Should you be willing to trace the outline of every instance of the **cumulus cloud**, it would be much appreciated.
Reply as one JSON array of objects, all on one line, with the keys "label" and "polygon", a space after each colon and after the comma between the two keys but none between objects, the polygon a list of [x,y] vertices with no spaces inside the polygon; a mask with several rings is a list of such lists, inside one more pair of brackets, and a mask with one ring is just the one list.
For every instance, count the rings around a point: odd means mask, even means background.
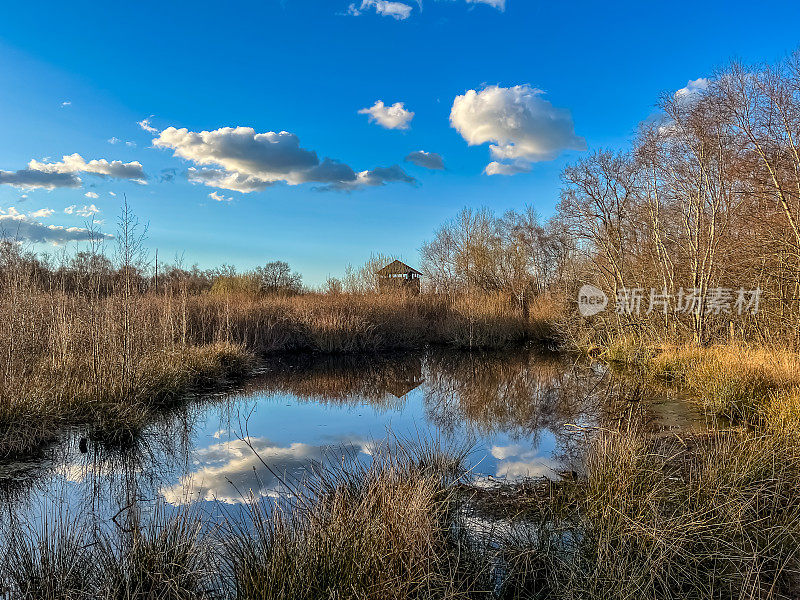
[{"label": "cumulus cloud", "polygon": [[699,95],[708,88],[710,81],[706,78],[700,78],[688,81],[686,86],[680,89],[675,92],[675,98],[679,100],[688,100]]},{"label": "cumulus cloud", "polygon": [[529,164],[520,162],[511,164],[492,161],[487,166],[484,171],[486,175],[504,175],[508,176],[528,172],[532,169]]},{"label": "cumulus cloud", "polygon": [[0,237],[22,242],[47,243],[58,245],[75,241],[87,241],[98,237],[111,239],[111,235],[94,233],[85,228],[67,227],[52,225],[45,225],[35,219],[45,216],[50,216],[52,211],[45,215],[40,214],[47,209],[23,215],[11,207],[6,211],[0,209]]},{"label": "cumulus cloud", "polygon": [[524,85],[507,88],[494,85],[486,87],[479,91],[471,90],[455,98],[450,115],[451,124],[471,146],[490,143],[490,153],[496,164],[490,164],[485,171],[495,174],[509,174],[513,171],[522,172],[530,163],[553,160],[564,150],[586,150],[585,140],[575,134],[573,120],[568,109],[557,108],[541,97],[544,91]]},{"label": "cumulus cloud", "polygon": [[233,198],[231,197],[227,197],[215,191],[211,192],[208,196],[212,199],[219,202],[229,202],[233,200]]},{"label": "cumulus cloud", "polygon": [[16,171],[4,171],[0,170],[0,184],[5,184],[13,186],[20,189],[35,189],[39,188],[51,190],[57,188],[79,188],[82,180],[73,173],[45,172],[28,168]]},{"label": "cumulus cloud", "polygon": [[136,123],[140,128],[149,133],[153,134],[157,133],[158,130],[150,124],[150,119],[152,116]]},{"label": "cumulus cloud", "polygon": [[91,199],[95,199],[99,198],[99,195],[96,193],[91,191],[84,193],[84,196]]},{"label": "cumulus cloud", "polygon": [[441,155],[421,150],[412,152],[405,157],[405,161],[410,162],[418,166],[433,170],[444,170],[444,164]]},{"label": "cumulus cloud", "polygon": [[382,168],[356,173],[350,166],[330,158],[320,160],[316,152],[301,147],[298,136],[285,131],[260,133],[249,127],[226,127],[211,131],[196,132],[170,127],[161,132],[153,142],[153,146],[175,150],[173,154],[200,166],[188,168],[187,178],[192,182],[218,188],[246,193],[263,190],[277,183],[296,185],[312,182],[324,184],[329,189],[352,189],[364,186],[381,185],[390,181],[415,181],[396,167]]},{"label": "cumulus cloud", "polygon": [[84,205],[83,207],[79,207],[76,205],[72,205],[64,209],[64,213],[69,215],[75,214],[79,216],[87,218],[91,217],[100,212],[100,209],[93,204],[89,205]]},{"label": "cumulus cloud", "polygon": [[61,162],[49,163],[31,160],[28,165],[28,169],[49,173],[73,174],[81,172],[121,179],[128,179],[144,183],[147,177],[141,164],[137,161],[126,163],[118,160],[110,161],[104,159],[85,161],[79,153],[63,156]]},{"label": "cumulus cloud", "polygon": [[405,109],[404,103],[399,102],[387,107],[383,101],[377,101],[372,107],[359,110],[358,113],[369,115],[370,122],[375,122],[387,129],[408,129],[410,123],[413,118],[415,113]]},{"label": "cumulus cloud", "polygon": [[52,209],[47,208],[44,208],[34,211],[28,213],[27,216],[34,219],[45,218],[52,216],[56,212]]},{"label": "cumulus cloud", "polygon": [[348,14],[355,16],[359,16],[366,10],[374,8],[377,14],[394,18],[398,20],[406,20],[410,15],[413,7],[407,4],[401,2],[382,0],[363,0],[360,5],[353,3],[348,7]]}]

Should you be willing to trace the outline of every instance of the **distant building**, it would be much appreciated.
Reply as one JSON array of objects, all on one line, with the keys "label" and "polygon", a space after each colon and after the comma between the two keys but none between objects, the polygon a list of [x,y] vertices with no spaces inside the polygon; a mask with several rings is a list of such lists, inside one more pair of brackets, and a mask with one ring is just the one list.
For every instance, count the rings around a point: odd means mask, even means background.
[{"label": "distant building", "polygon": [[376,272],[378,279],[378,288],[381,293],[385,293],[401,291],[409,292],[416,295],[420,293],[422,273],[418,271],[398,260],[396,260]]}]

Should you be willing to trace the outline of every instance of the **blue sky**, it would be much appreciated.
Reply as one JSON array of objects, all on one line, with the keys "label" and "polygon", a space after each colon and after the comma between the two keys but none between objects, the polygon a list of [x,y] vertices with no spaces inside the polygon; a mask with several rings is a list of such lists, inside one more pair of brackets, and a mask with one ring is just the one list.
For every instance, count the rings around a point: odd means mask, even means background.
[{"label": "blue sky", "polygon": [[[800,3],[788,2],[557,3],[534,0],[429,0],[398,2],[331,0],[260,0],[256,2],[151,2],[98,4],[77,0],[69,3],[9,3],[0,24],[0,225],[49,249],[54,241],[73,247],[88,219],[99,219],[103,230],[113,234],[123,192],[142,221],[149,222],[149,246],[166,260],[183,253],[185,263],[212,266],[225,262],[246,268],[271,260],[286,260],[314,285],[377,252],[398,254],[416,264],[418,248],[442,222],[466,206],[487,206],[499,212],[531,204],[547,217],[557,201],[560,169],[589,150],[625,144],[662,94],[676,91],[735,57],[749,62],[778,60],[800,44]],[[417,150],[440,155],[446,169],[429,169],[404,159]],[[514,175],[490,175],[492,161]]]}]

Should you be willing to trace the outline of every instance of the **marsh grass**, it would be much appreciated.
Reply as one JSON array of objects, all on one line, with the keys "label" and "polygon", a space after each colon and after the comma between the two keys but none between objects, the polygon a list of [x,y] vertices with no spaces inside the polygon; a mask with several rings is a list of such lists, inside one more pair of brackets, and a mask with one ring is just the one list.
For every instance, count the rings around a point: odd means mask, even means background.
[{"label": "marsh grass", "polygon": [[18,526],[5,533],[4,551],[0,565],[0,597],[45,600],[91,598],[97,568],[94,554],[86,525],[76,520],[71,520],[57,513],[51,517],[45,516],[38,528],[32,525]]},{"label": "marsh grass", "polygon": [[136,517],[130,529],[115,539],[103,538],[99,566],[102,572],[99,576],[101,597],[125,599],[188,600],[212,597],[216,583],[205,540],[201,536],[203,525],[197,514],[188,511],[170,519],[158,514],[149,524],[141,525]]},{"label": "marsh grass", "polygon": [[582,474],[559,481],[535,480],[487,489],[473,487],[463,465],[464,452],[430,445],[423,449],[401,446],[375,448],[369,465],[352,458],[325,463],[303,482],[292,482],[293,494],[276,498],[250,498],[244,511],[211,520],[192,506],[155,513],[148,525],[140,524],[136,510],[109,528],[90,527],[86,522],[61,520],[56,527],[10,529],[1,533],[0,587],[12,598],[156,598],[262,598],[484,598],[759,599],[796,597],[800,563],[800,437],[737,429],[686,438],[652,438],[633,430],[605,431],[591,441]]},{"label": "marsh grass", "polygon": [[197,598],[211,598],[217,581],[211,571],[208,555],[200,536],[201,521],[190,511],[171,518],[158,511],[147,525],[140,524],[138,517],[128,520],[122,529],[98,531],[85,521],[59,518],[56,523],[49,522],[46,515],[38,526],[22,525],[3,532],[4,549],[0,566],[0,597],[24,600],[82,600],[86,599],[131,600],[189,600]]},{"label": "marsh grass", "polygon": [[718,433],[686,443],[674,438],[656,441],[628,432],[604,433],[593,443],[587,456],[585,476],[575,481],[544,484],[544,488],[520,489],[516,499],[516,514],[533,525],[510,532],[499,545],[507,570],[501,596],[512,598],[788,598],[797,591],[800,500],[797,493],[800,480],[800,445],[788,438],[744,432]]},{"label": "marsh grass", "polygon": [[190,506],[173,515],[157,510],[149,525],[141,524],[138,511],[132,510],[100,531],[79,520],[58,528],[44,527],[41,534],[27,526],[0,532],[0,587],[14,599],[89,598],[114,599],[265,598],[457,598],[484,597],[489,587],[487,571],[474,543],[464,538],[454,486],[465,474],[462,451],[446,451],[433,443],[417,449],[397,444],[375,448],[372,461],[366,466],[355,458],[322,466],[306,481],[291,486],[296,495],[279,498],[250,498],[246,510],[237,516],[229,514],[223,523],[204,521],[204,515]]},{"label": "marsh grass", "polygon": [[355,460],[321,471],[308,482],[301,497],[271,505],[260,502],[251,502],[249,522],[229,536],[227,543],[229,567],[235,578],[236,597],[245,599],[264,598],[466,598],[484,594],[488,588],[488,578],[475,551],[462,536],[453,484],[464,475],[461,457],[430,448],[421,452],[410,452],[404,448],[389,451],[384,448],[376,450],[369,465],[365,466]]},{"label": "marsh grass", "polygon": [[[630,371],[632,375],[657,384],[665,383],[681,390],[691,399],[697,400],[711,413],[724,417],[736,423],[765,424],[772,419],[784,419],[784,425],[791,425],[786,419],[789,411],[798,416],[797,399],[800,392],[800,354],[781,348],[754,347],[742,344],[728,344],[705,347],[690,345],[660,344],[647,344],[635,338],[617,338],[600,354],[601,358],[615,367]],[[780,403],[785,403],[787,408],[781,408]]]},{"label": "marsh grass", "polygon": [[523,317],[517,307],[501,296],[447,298],[435,296],[318,294],[265,296],[231,292],[190,294],[180,287],[160,293],[131,291],[127,286],[101,292],[90,285],[73,291],[55,287],[47,288],[26,273],[10,271],[0,283],[0,416],[0,456],[15,455],[52,440],[63,426],[89,423],[115,428],[136,428],[160,407],[176,401],[191,388],[214,386],[246,373],[258,354],[291,352],[336,353],[374,352],[441,345],[453,348],[509,347],[535,340],[552,339],[555,304],[543,298],[531,316]]}]

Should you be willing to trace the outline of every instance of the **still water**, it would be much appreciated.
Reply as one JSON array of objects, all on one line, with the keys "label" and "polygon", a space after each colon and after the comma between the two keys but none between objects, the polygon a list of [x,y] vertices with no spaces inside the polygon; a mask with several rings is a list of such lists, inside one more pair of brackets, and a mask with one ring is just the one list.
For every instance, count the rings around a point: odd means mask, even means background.
[{"label": "still water", "polygon": [[245,383],[220,393],[200,395],[129,438],[109,437],[106,432],[68,430],[59,442],[26,459],[0,462],[0,520],[32,519],[45,514],[90,515],[107,522],[134,505],[141,511],[166,506],[168,510],[191,503],[201,511],[237,511],[247,497],[282,494],[287,482],[298,482],[318,464],[347,457],[367,461],[376,444],[399,440],[403,443],[432,442],[448,447],[471,447],[468,462],[476,481],[511,481],[529,477],[556,477],[579,469],[586,437],[599,428],[617,426],[623,419],[654,431],[703,427],[701,418],[686,403],[591,365],[559,355],[523,350],[503,353],[431,353],[348,357],[305,356],[266,360]]}]

